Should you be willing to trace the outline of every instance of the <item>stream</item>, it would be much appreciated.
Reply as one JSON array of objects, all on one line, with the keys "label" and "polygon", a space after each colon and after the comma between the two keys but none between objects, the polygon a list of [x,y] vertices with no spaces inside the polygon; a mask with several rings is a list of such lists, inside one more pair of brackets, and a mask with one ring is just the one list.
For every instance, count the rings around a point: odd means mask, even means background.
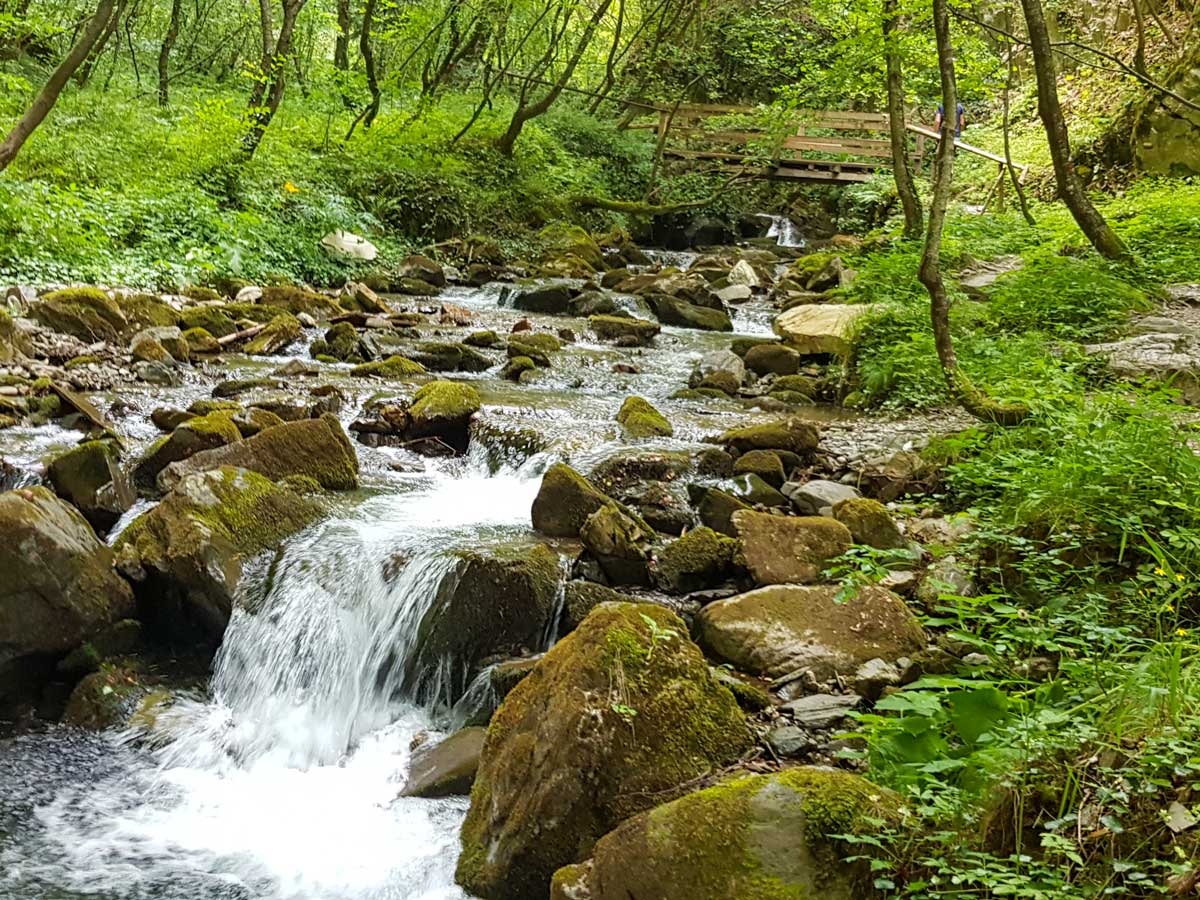
[{"label": "stream", "polygon": [[[554,367],[524,385],[486,374],[452,376],[471,380],[483,396],[485,421],[504,429],[533,429],[546,443],[540,452],[507,455],[479,440],[460,459],[425,459],[402,449],[359,446],[361,489],[337,499],[332,516],[296,536],[248,577],[206,689],[183,697],[144,730],[93,734],[58,726],[0,741],[0,897],[45,900],[243,900],[277,898],[316,900],[408,900],[464,897],[452,881],[467,798],[428,800],[401,797],[414,738],[451,727],[448,709],[415,705],[403,671],[415,652],[415,626],[449,569],[449,550],[531,542],[530,507],[546,465],[565,457],[584,472],[627,443],[612,417],[626,395],[641,394],[671,418],[676,436],[642,443],[653,448],[689,448],[718,430],[762,415],[732,400],[672,400],[702,352],[728,346],[733,336],[666,327],[652,348],[622,349],[587,342],[585,321],[520,313],[501,305],[501,287],[452,288],[438,300],[470,309],[474,327],[507,332],[519,318],[530,318],[538,330],[572,329],[582,339],[555,356]],[[218,372],[190,371],[181,387],[132,386],[94,396],[103,409],[121,401],[117,422],[136,454],[159,434],[147,418],[152,409],[209,396],[214,379],[266,374],[292,357],[311,362],[303,341],[281,357],[230,356]],[[52,451],[73,446],[79,435],[52,425],[0,430],[0,454],[14,465],[33,466]],[[348,396],[340,416],[347,425],[381,385],[349,378],[347,365],[321,364],[321,381],[337,384]],[[734,310],[736,335],[769,335],[772,309],[755,299]],[[122,526],[149,506],[142,501],[122,521]],[[815,418],[837,417],[833,411],[812,408]]]}]

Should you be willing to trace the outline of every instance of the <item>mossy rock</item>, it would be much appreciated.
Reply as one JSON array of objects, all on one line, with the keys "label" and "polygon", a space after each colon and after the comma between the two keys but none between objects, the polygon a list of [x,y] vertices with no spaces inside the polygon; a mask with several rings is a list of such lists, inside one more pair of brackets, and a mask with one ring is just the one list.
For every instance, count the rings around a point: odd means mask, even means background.
[{"label": "mossy rock", "polygon": [[76,507],[99,533],[107,532],[131,504],[128,490],[124,485],[115,447],[107,441],[88,441],[52,459],[47,466],[47,476],[57,495]]},{"label": "mossy rock", "polygon": [[563,346],[562,340],[555,335],[542,332],[522,332],[512,336],[509,340],[509,345],[516,344],[523,345],[545,355],[560,351]]},{"label": "mossy rock", "polygon": [[202,329],[212,337],[219,338],[235,333],[238,329],[237,324],[225,311],[225,307],[213,305],[196,307],[184,310],[179,314],[177,324],[186,333],[196,329]]},{"label": "mossy rock", "polygon": [[666,437],[673,435],[673,428],[669,420],[644,398],[632,396],[625,399],[616,417],[617,422],[622,425],[627,435],[633,438]]},{"label": "mossy rock", "polygon": [[321,341],[314,341],[310,349],[311,355],[315,358],[324,355],[339,361],[352,362],[362,362],[362,356],[360,350],[358,332],[350,322],[338,322],[326,331]]},{"label": "mossy rock", "polygon": [[613,315],[593,315],[588,318],[589,326],[599,339],[606,341],[618,341],[625,339],[637,345],[648,345],[661,331],[661,326],[656,323],[637,318]]},{"label": "mossy rock", "polygon": [[740,561],[744,564],[758,585],[813,583],[818,581],[831,563],[850,549],[852,542],[850,532],[839,521],[819,516],[784,517],[755,511],[738,511],[733,514],[732,521],[741,545]]},{"label": "mossy rock", "polygon": [[730,395],[725,391],[717,388],[709,387],[702,387],[700,388],[686,388],[678,390],[670,395],[670,399],[675,400],[728,400]]},{"label": "mossy rock", "polygon": [[781,376],[794,376],[800,371],[801,357],[799,353],[781,344],[768,343],[758,345],[749,349],[744,358],[746,367],[759,376],[763,376],[771,374]]},{"label": "mossy rock", "polygon": [[775,378],[770,385],[770,391],[771,395],[784,392],[801,394],[810,399],[816,397],[819,391],[819,384],[817,379],[805,375],[793,374]]},{"label": "mossy rock", "polygon": [[784,450],[806,456],[818,447],[820,435],[819,429],[812,423],[793,418],[735,428],[728,430],[715,439],[715,443],[722,444],[739,454],[754,450]]},{"label": "mossy rock", "polygon": [[861,665],[879,657],[890,662],[919,653],[926,645],[925,634],[912,612],[898,596],[874,584],[853,590],[846,599],[837,585],[778,585],[758,589],[704,606],[695,623],[698,641],[715,659],[727,661],[743,672],[774,678],[808,667],[819,682],[839,676],[851,679]]},{"label": "mossy rock", "polygon": [[555,874],[550,899],[627,900],[634,896],[668,900],[867,900],[881,895],[874,887],[870,862],[861,855],[851,863],[841,834],[875,834],[880,820],[898,822],[900,798],[854,774],[828,768],[800,767],[769,775],[755,775],[731,780],[662,805],[626,821],[598,842],[591,863],[566,867]]},{"label": "mossy rock", "polygon": [[172,641],[213,649],[219,644],[232,611],[242,574],[242,561],[279,545],[284,539],[320,517],[322,506],[247,470],[224,466],[185,476],[158,505],[132,522],[114,544],[119,568],[133,581],[141,616],[153,632]]},{"label": "mossy rock", "polygon": [[656,316],[662,324],[709,331],[728,332],[733,330],[732,322],[727,312],[723,310],[702,306],[664,294],[649,294],[646,299]]},{"label": "mossy rock", "polygon": [[588,480],[600,490],[612,496],[623,497],[634,488],[650,482],[674,482],[688,472],[691,467],[691,458],[685,451],[649,451],[640,450],[624,450],[601,461],[588,476]]},{"label": "mossy rock", "polygon": [[101,289],[90,287],[79,287],[55,291],[42,296],[30,306],[30,316],[46,327],[72,336],[87,342],[104,341],[115,342],[129,330],[129,323],[116,301]]},{"label": "mossy rock", "polygon": [[563,608],[560,626],[562,635],[572,631],[580,625],[591,611],[603,603],[634,603],[639,602],[636,598],[609,587],[588,581],[572,580],[565,585],[563,593]]},{"label": "mossy rock", "polygon": [[357,365],[350,372],[352,377],[402,378],[415,375],[427,374],[427,370],[423,365],[402,355],[394,355],[384,359]]},{"label": "mossy rock", "polygon": [[615,585],[649,585],[649,564],[653,546],[657,538],[655,532],[638,514],[611,499],[588,517],[580,531],[580,539],[588,553],[596,560],[609,583]]},{"label": "mossy rock", "polygon": [[741,455],[734,461],[733,474],[737,475],[752,474],[757,476],[773,488],[778,489],[783,485],[786,475],[783,462],[777,452],[770,450],[751,450]]},{"label": "mossy rock", "polygon": [[505,699],[490,723],[462,834],[462,849],[455,880],[471,893],[492,900],[517,900],[546,895],[555,870],[588,857],[595,841],[625,819],[645,809],[697,777],[729,764],[753,744],[753,737],[731,693],[714,680],[700,650],[688,640],[686,625],[672,612],[650,604],[606,603],[593,610],[578,628],[555,645]]},{"label": "mossy rock", "polygon": [[906,547],[906,540],[885,506],[880,502],[867,498],[854,498],[839,502],[833,507],[834,518],[848,528],[854,543],[864,545],[883,550],[900,549]]},{"label": "mossy rock", "polygon": [[527,372],[536,371],[537,366],[534,360],[527,356],[522,356],[518,355],[510,359],[502,368],[499,375],[504,379],[516,382],[523,381],[522,376]]},{"label": "mossy rock", "polygon": [[736,541],[707,527],[701,527],[692,530],[669,544],[655,556],[655,583],[667,593],[685,594],[711,587],[724,581],[732,571],[737,545]]},{"label": "mossy rock", "polygon": [[65,363],[63,367],[67,372],[85,366],[103,363],[103,359],[99,356],[92,354],[84,354],[72,358]]},{"label": "mossy rock", "polygon": [[232,414],[241,410],[241,406],[237,401],[211,398],[202,398],[192,402],[188,407],[187,411],[198,416],[205,416],[215,412],[224,412]]},{"label": "mossy rock", "polygon": [[7,311],[0,309],[0,361],[5,363],[20,360],[31,353],[32,349],[27,340],[17,328],[15,323]]},{"label": "mossy rock", "polygon": [[174,359],[161,342],[151,335],[141,333],[134,338],[130,348],[130,353],[133,361],[168,363],[173,363]]},{"label": "mossy rock", "polygon": [[129,617],[135,608],[129,585],[113,570],[113,551],[99,540],[85,518],[74,508],[43,486],[0,493],[0,573],[0,621],[4,630],[0,650],[0,708],[6,708],[13,699],[31,699],[53,672],[55,661],[117,621]]},{"label": "mossy rock", "polygon": [[252,355],[268,355],[277,354],[299,339],[303,332],[303,327],[297,318],[289,313],[283,313],[272,318],[263,331],[244,345],[243,352]]},{"label": "mossy rock", "polygon": [[138,666],[104,663],[98,670],[82,677],[70,695],[61,720],[63,724],[78,728],[97,731],[107,730],[123,726],[139,701],[148,692]]},{"label": "mossy rock", "polygon": [[188,285],[181,291],[181,295],[199,303],[218,303],[224,299],[223,295],[213,288],[199,285]]},{"label": "mossy rock", "polygon": [[471,347],[488,349],[496,347],[504,343],[503,339],[494,331],[490,330],[486,330],[471,333],[462,340],[464,344]]},{"label": "mossy rock", "polygon": [[222,347],[215,336],[205,329],[200,327],[195,327],[182,332],[182,338],[186,342],[190,354],[197,355],[215,354],[221,352]]},{"label": "mossy rock", "polygon": [[234,424],[244,438],[252,437],[267,429],[285,424],[283,419],[270,411],[254,406],[231,413],[231,417]]},{"label": "mossy rock", "polygon": [[476,350],[461,343],[430,341],[418,343],[408,355],[431,371],[448,372],[462,371],[467,372],[482,372],[491,367],[492,362]]},{"label": "mossy rock", "polygon": [[581,475],[565,463],[556,463],[547,470],[532,506],[531,515],[534,529],[545,535],[553,537],[577,537],[589,517],[611,499],[598,490]]},{"label": "mossy rock", "polygon": [[[305,475],[311,477],[327,490],[351,490],[358,485],[358,461],[353,445],[335,416],[327,413],[317,418],[297,420],[264,430],[249,438],[195,454],[164,469],[158,480],[160,488],[171,489],[188,475],[220,467],[235,467],[249,470],[273,480],[279,480],[291,475]],[[226,417],[229,425],[238,431],[231,418]],[[195,419],[181,427],[193,426]]]},{"label": "mossy rock", "polygon": [[319,319],[332,317],[343,312],[336,300],[319,293],[288,285],[266,286],[258,303],[263,306],[281,308],[294,316],[301,313],[305,313]]},{"label": "mossy rock", "polygon": [[160,473],[169,465],[186,459],[200,452],[221,447],[241,440],[241,435],[228,410],[218,410],[183,421],[170,434],[151,445],[134,469],[134,481],[140,488],[148,489],[153,487]]},{"label": "mossy rock", "polygon": [[177,325],[178,312],[157,295],[141,293],[118,298],[117,303],[126,319],[130,330],[135,332],[149,328],[170,327]]},{"label": "mossy rock", "polygon": [[486,659],[515,656],[539,649],[559,596],[560,567],[558,555],[540,543],[529,547],[501,547],[482,552],[457,550],[451,571],[439,584],[435,598],[417,625],[416,651],[410,658],[406,672],[407,682],[415,696],[431,701],[453,703],[461,697]]},{"label": "mossy rock", "polygon": [[415,393],[409,410],[410,424],[405,435],[411,439],[436,437],[460,453],[465,452],[470,440],[470,421],[482,408],[480,396],[474,387],[462,383],[440,380],[423,386]]},{"label": "mossy rock", "polygon": [[701,521],[716,532],[733,537],[737,536],[732,517],[738,511],[752,509],[747,503],[727,492],[711,487],[703,495],[698,505],[697,511]]},{"label": "mossy rock", "polygon": [[563,259],[582,260],[592,272],[604,271],[605,267],[603,251],[593,238],[582,228],[576,225],[558,222],[548,225],[539,232],[538,238],[547,250],[542,261],[548,263]]}]

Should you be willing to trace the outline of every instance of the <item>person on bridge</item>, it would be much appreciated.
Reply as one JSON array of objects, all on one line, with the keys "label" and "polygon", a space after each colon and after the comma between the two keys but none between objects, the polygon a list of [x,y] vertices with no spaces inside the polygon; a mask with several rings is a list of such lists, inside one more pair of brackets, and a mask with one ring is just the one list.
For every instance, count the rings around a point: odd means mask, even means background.
[{"label": "person on bridge", "polygon": [[[966,126],[965,111],[963,106],[960,102],[957,106],[957,118],[955,134],[956,139],[960,138],[962,133]],[[942,128],[944,117],[944,106],[939,104],[935,117],[934,130],[940,133]]]}]

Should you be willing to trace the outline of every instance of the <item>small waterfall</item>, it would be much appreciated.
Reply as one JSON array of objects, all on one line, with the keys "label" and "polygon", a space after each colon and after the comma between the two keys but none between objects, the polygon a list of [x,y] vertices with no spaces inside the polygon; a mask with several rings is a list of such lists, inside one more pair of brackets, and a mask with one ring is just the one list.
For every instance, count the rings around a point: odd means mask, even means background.
[{"label": "small waterfall", "polygon": [[778,246],[793,248],[800,248],[805,246],[806,242],[797,225],[789,218],[785,216],[763,214],[763,218],[767,218],[772,222],[766,236],[775,239]]}]

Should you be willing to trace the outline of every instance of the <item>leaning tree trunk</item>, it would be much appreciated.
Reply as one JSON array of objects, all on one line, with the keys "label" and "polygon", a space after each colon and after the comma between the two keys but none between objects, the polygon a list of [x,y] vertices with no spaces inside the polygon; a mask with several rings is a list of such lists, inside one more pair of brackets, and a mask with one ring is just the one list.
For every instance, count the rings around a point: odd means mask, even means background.
[{"label": "leaning tree trunk", "polygon": [[1076,222],[1095,249],[1105,258],[1123,262],[1133,261],[1130,252],[1087,196],[1083,185],[1071,162],[1069,134],[1057,93],[1057,77],[1051,42],[1040,0],[1021,0],[1035,66],[1039,113],[1045,128],[1059,192]]},{"label": "leaning tree trunk", "polygon": [[81,62],[75,75],[76,82],[81,87],[86,85],[90,78],[95,66],[99,61],[112,37],[116,32],[128,0],[117,0],[115,8],[109,17],[88,55]]},{"label": "leaning tree trunk", "polygon": [[613,0],[601,0],[578,42],[572,55],[559,78],[545,95],[538,102],[528,105],[521,104],[514,112],[508,128],[497,142],[496,146],[500,153],[510,157],[526,122],[545,114],[565,89],[610,5]]},{"label": "leaning tree trunk", "polygon": [[931,301],[931,319],[936,349],[944,376],[952,396],[971,414],[982,420],[1008,425],[1018,423],[1029,415],[1026,406],[998,404],[979,391],[959,369],[950,326],[950,301],[940,269],[940,249],[953,178],[955,146],[957,95],[949,19],[948,0],[933,0],[933,12],[942,90],[943,109],[949,112],[943,116],[942,131],[938,146],[932,199],[925,245],[919,271],[919,279],[928,291]]},{"label": "leaning tree trunk", "polygon": [[905,101],[901,56],[898,41],[899,15],[897,9],[897,0],[883,0],[882,29],[884,38],[887,75],[887,97],[894,179],[903,210],[905,222],[903,238],[914,241],[920,237],[923,224],[923,216],[915,184],[910,157],[907,151],[908,144],[904,105]]},{"label": "leaning tree trunk", "polygon": [[173,0],[169,24],[161,46],[158,61],[158,98],[160,106],[165,107],[169,105],[169,64],[171,54],[179,35],[182,6],[182,0]]},{"label": "leaning tree trunk", "polygon": [[249,101],[249,129],[243,138],[243,149],[246,160],[252,158],[283,99],[286,83],[286,70],[297,20],[306,0],[282,0],[283,15],[278,36],[274,38],[270,23],[270,5],[268,0],[262,0],[261,5],[263,21],[263,42],[264,54],[261,74]]},{"label": "leaning tree trunk", "polygon": [[95,13],[88,23],[83,33],[66,58],[53,73],[25,113],[0,145],[0,171],[4,170],[17,155],[28,138],[52,110],[66,84],[79,67],[88,57],[113,16],[115,0],[100,0]]}]

